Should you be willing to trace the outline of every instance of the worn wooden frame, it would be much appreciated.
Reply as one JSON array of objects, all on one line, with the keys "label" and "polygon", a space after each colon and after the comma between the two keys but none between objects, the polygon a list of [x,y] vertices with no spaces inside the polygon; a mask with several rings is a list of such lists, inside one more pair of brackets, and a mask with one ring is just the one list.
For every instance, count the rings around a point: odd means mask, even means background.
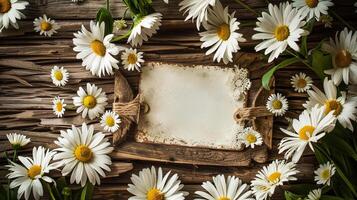
[{"label": "worn wooden frame", "polygon": [[[113,134],[113,141],[117,146],[115,154],[120,158],[153,161],[171,162],[176,163],[202,165],[237,166],[248,166],[253,161],[260,163],[268,161],[268,148],[272,148],[272,139],[273,117],[265,108],[265,103],[272,90],[268,92],[261,87],[260,77],[268,68],[260,56],[256,54],[252,54],[249,56],[243,56],[235,62],[241,67],[245,67],[249,70],[252,86],[247,95],[246,104],[247,108],[237,111],[235,116],[237,121],[242,120],[249,120],[251,124],[262,134],[265,145],[260,146],[253,149],[249,148],[239,151],[224,150],[204,148],[190,147],[162,144],[140,143],[135,140],[136,124],[140,118],[139,110],[146,110],[145,106],[138,106],[139,98],[133,94],[133,92],[124,76],[118,71],[115,77],[114,92],[114,99],[113,110],[117,111],[122,117],[122,122],[119,130]],[[126,112],[129,106],[134,112]],[[274,81],[270,84],[274,86]],[[121,107],[124,109],[115,109]],[[132,109],[133,105],[136,109]]]}]

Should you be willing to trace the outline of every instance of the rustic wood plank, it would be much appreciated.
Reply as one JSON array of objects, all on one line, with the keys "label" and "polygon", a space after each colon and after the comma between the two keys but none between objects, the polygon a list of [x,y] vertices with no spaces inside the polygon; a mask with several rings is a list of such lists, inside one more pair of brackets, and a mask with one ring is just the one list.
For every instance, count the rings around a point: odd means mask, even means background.
[{"label": "rustic wood plank", "polygon": [[[94,19],[97,9],[104,5],[104,1],[96,0],[87,0],[83,3],[78,5],[68,0],[54,0],[38,1],[30,0],[30,7],[25,13],[28,19],[20,21],[20,30],[9,29],[0,34],[0,152],[11,149],[5,135],[10,132],[19,132],[32,137],[33,143],[20,152],[27,156],[34,145],[42,145],[54,148],[53,142],[59,134],[59,130],[68,128],[72,123],[79,125],[83,120],[71,109],[65,113],[65,118],[57,119],[51,111],[51,99],[58,95],[65,98],[66,102],[71,104],[71,98],[79,87],[84,85],[88,82],[95,83],[106,91],[110,99],[114,98],[113,77],[98,78],[93,76],[81,66],[80,61],[75,59],[72,42],[73,32],[79,31],[81,24],[88,25],[90,19]],[[287,122],[283,117],[274,118],[272,149],[268,151],[269,159],[261,163],[242,161],[249,166],[243,167],[197,166],[190,163],[184,163],[179,159],[187,154],[194,158],[194,152],[179,151],[178,161],[164,162],[160,159],[170,159],[161,151],[159,159],[150,158],[151,162],[145,161],[143,157],[139,158],[123,159],[122,155],[134,151],[140,151],[146,147],[155,149],[155,145],[134,146],[130,143],[125,146],[123,151],[117,151],[113,153],[113,176],[103,179],[103,184],[96,188],[94,199],[102,199],[104,195],[106,199],[126,199],[130,196],[126,189],[132,172],[136,173],[144,167],[154,166],[163,166],[165,171],[171,170],[179,174],[186,185],[185,190],[192,192],[201,189],[200,182],[210,180],[211,176],[222,173],[238,176],[246,182],[252,179],[257,171],[264,165],[275,159],[281,159],[283,155],[277,154],[277,146],[284,134],[278,128],[287,126]],[[194,24],[190,21],[184,22],[183,13],[178,11],[177,3],[181,0],[171,0],[169,5],[164,4],[161,0],[154,0],[156,10],[164,14],[163,25],[158,33],[147,43],[139,49],[145,53],[145,60],[186,64],[214,64],[211,56],[205,56]],[[290,117],[295,117],[304,109],[301,105],[306,99],[306,94],[297,93],[292,90],[289,80],[290,76],[300,71],[304,71],[313,77],[315,84],[320,82],[313,72],[300,65],[294,65],[279,71],[274,89],[286,95],[291,109],[286,114]],[[43,37],[34,32],[32,22],[33,18],[40,16],[45,13],[58,21],[62,27],[59,33],[50,38]],[[290,183],[313,183],[313,171],[316,166],[313,152],[307,150],[298,165],[298,169],[302,172],[298,175],[299,181]],[[53,86],[49,77],[50,70],[54,64],[66,66],[70,73],[70,79],[67,86],[60,88]],[[334,1],[336,11],[355,27],[357,26],[357,16],[354,12],[353,1]],[[342,30],[343,24],[336,22],[333,29],[325,29],[320,23],[309,38],[310,46],[324,38],[334,35],[334,30]],[[236,16],[242,24],[255,21],[255,16],[230,0],[223,0],[224,5],[230,5],[230,11],[236,11]],[[240,30],[247,38],[249,42],[241,44],[243,52],[254,52],[253,46],[258,42],[250,40],[250,36],[254,33],[251,26],[241,26]],[[137,87],[138,73],[122,71],[135,93]],[[120,0],[112,0],[112,11],[115,17],[121,17],[124,12],[123,5]],[[265,8],[265,0],[243,0],[248,4],[260,10]],[[289,186],[284,186],[277,191],[273,199],[283,199],[283,190],[289,189]],[[253,75],[253,88],[258,83],[262,73],[256,71]],[[95,130],[100,130],[97,120],[86,121],[96,126]],[[228,157],[227,160],[240,161],[238,157]],[[4,177],[5,171],[0,167],[0,177]],[[0,156],[0,166],[7,162]],[[242,53],[237,53],[236,58],[241,57]],[[221,152],[219,156],[224,156],[227,152]],[[220,157],[220,162],[224,162],[224,158]],[[254,66],[248,66],[254,71]],[[124,168],[132,171],[125,172]],[[192,195],[187,199],[193,199]]]}]

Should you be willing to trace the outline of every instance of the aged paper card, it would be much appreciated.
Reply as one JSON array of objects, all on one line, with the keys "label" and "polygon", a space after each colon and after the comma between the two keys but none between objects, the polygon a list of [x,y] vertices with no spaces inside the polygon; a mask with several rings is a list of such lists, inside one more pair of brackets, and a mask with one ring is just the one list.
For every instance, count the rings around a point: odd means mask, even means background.
[{"label": "aged paper card", "polygon": [[209,148],[238,150],[242,149],[236,139],[237,135],[244,128],[234,120],[234,114],[237,109],[244,107],[245,101],[245,97],[244,84],[250,83],[246,73],[242,75],[240,70],[232,68],[225,68],[213,66],[182,66],[167,64],[155,63],[151,63],[144,67],[141,76],[139,87],[139,92],[141,96],[141,102],[147,105],[146,113],[141,113],[136,138],[137,142],[145,142],[165,144],[181,145],[195,147],[205,147]]}]

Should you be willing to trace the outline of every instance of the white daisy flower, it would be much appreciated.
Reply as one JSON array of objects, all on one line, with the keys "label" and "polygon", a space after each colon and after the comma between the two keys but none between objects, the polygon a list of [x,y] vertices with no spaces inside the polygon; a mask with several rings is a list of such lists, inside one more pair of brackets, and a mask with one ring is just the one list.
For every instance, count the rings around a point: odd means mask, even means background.
[{"label": "white daisy flower", "polygon": [[27,1],[11,0],[0,0],[0,33],[4,28],[7,29],[10,25],[17,29],[19,28],[19,27],[16,21],[27,17],[19,10],[24,10],[29,3]]},{"label": "white daisy flower", "polygon": [[51,71],[51,78],[54,85],[59,86],[64,86],[66,85],[68,81],[69,75],[68,71],[63,67],[59,68],[58,66],[54,66]]},{"label": "white daisy flower", "polygon": [[137,52],[137,49],[133,49],[131,48],[129,49],[125,49],[125,53],[124,51],[121,56],[122,63],[125,69],[126,69],[129,71],[134,71],[135,68],[138,71],[140,71],[141,65],[144,61],[143,58],[143,52]]},{"label": "white daisy flower", "polygon": [[306,31],[302,29],[305,24],[297,10],[288,3],[280,3],[280,6],[269,4],[269,13],[263,12],[261,17],[258,18],[257,26],[254,30],[261,33],[254,34],[251,39],[258,40],[265,40],[255,47],[256,52],[265,49],[264,55],[271,54],[267,62],[272,62],[276,58],[289,47],[298,52],[299,51],[299,47],[297,43],[302,35],[306,34]]},{"label": "white daisy flower", "polygon": [[305,92],[311,88],[313,82],[311,78],[304,73],[300,72],[299,74],[296,74],[291,77],[291,83],[294,90],[300,93]]},{"label": "white daisy flower", "polygon": [[316,21],[319,21],[321,14],[328,15],[328,7],[335,5],[330,1],[332,0],[293,0],[293,4],[292,2],[293,7],[298,9],[301,14],[302,17],[307,19],[308,20],[309,20],[315,17]]},{"label": "white daisy flower", "polygon": [[345,90],[340,92],[341,96],[337,97],[337,88],[332,81],[325,77],[324,84],[324,93],[314,86],[312,86],[312,90],[308,90],[309,99],[306,104],[302,105],[306,108],[309,109],[315,105],[321,106],[325,109],[324,113],[326,114],[333,110],[333,114],[337,117],[337,119],[342,126],[349,129],[353,132],[353,126],[351,121],[356,121],[357,117],[356,118],[357,110],[357,103],[356,98],[352,97],[353,98],[347,98]]},{"label": "white daisy flower", "polygon": [[109,167],[112,163],[109,155],[113,150],[104,134],[100,132],[94,133],[94,128],[92,125],[88,126],[83,122],[81,129],[72,125],[72,129],[68,129],[67,131],[60,131],[61,135],[55,143],[60,147],[56,150],[60,152],[54,156],[54,160],[59,160],[64,166],[62,170],[62,176],[66,176],[71,172],[70,183],[80,183],[82,187],[85,185],[88,179],[91,184],[96,185],[96,184],[100,185],[100,176],[104,177],[106,176],[104,171],[110,171]]},{"label": "white daisy flower", "polygon": [[315,189],[309,192],[309,193],[306,200],[320,200],[322,194],[322,190],[319,188],[320,189]]},{"label": "white daisy flower", "polygon": [[105,107],[107,104],[107,98],[105,92],[102,92],[102,88],[99,88],[94,84],[87,83],[86,87],[86,91],[81,87],[78,88],[80,89],[76,92],[78,96],[72,98],[73,100],[73,104],[78,107],[76,111],[78,113],[82,112],[82,118],[84,118],[88,115],[89,119],[93,119],[97,117],[105,111]]},{"label": "white daisy flower", "polygon": [[185,21],[190,20],[188,19],[196,20],[196,26],[199,31],[200,27],[200,26],[202,22],[207,21],[208,17],[208,10],[210,6],[215,7],[216,2],[220,2],[217,0],[184,0],[179,3],[180,9],[180,11],[184,10],[184,13],[188,13],[187,18],[186,16]]},{"label": "white daisy flower", "polygon": [[36,32],[40,32],[40,35],[42,35],[50,37],[55,33],[57,33],[57,30],[60,29],[60,25],[53,20],[52,20],[49,18],[44,14],[43,17],[36,18],[33,23],[34,25],[34,29]]},{"label": "white daisy flower", "polygon": [[47,175],[52,170],[56,169],[59,165],[56,163],[49,164],[56,152],[47,150],[43,147],[37,147],[39,148],[33,147],[33,158],[19,156],[18,158],[22,165],[20,165],[11,161],[9,165],[5,166],[9,168],[10,173],[6,176],[10,179],[15,179],[10,182],[10,188],[14,188],[19,187],[17,194],[17,199],[19,199],[24,195],[25,199],[28,200],[31,192],[32,191],[34,199],[38,200],[43,194],[43,189],[42,185],[41,180],[50,183],[55,181]]},{"label": "white daisy flower", "polygon": [[255,178],[251,181],[251,185],[254,196],[255,195],[257,199],[267,199],[268,197],[273,195],[277,186],[281,185],[285,182],[293,180],[298,180],[293,176],[299,172],[295,168],[295,164],[291,162],[287,162],[284,160],[278,161],[280,160],[276,160],[267,166],[264,166],[258,173]]},{"label": "white daisy flower", "polygon": [[210,48],[206,53],[206,55],[213,54],[211,53],[215,52],[213,60],[217,60],[219,63],[222,59],[225,64],[229,62],[233,62],[233,56],[232,54],[237,52],[240,48],[238,42],[245,42],[246,40],[242,37],[243,35],[235,31],[239,31],[239,24],[240,24],[234,16],[235,12],[231,14],[228,13],[228,7],[223,8],[220,2],[218,1],[213,8],[208,10],[208,18],[207,22],[204,22],[203,25],[206,31],[200,33],[202,43],[201,48],[205,48],[210,47]]},{"label": "white daisy flower", "polygon": [[270,95],[266,104],[266,108],[272,113],[276,116],[283,116],[288,109],[288,102],[286,98],[286,97],[279,93],[275,94]]},{"label": "white daisy flower", "polygon": [[324,164],[320,164],[319,168],[318,169],[314,171],[315,175],[314,179],[317,183],[318,184],[326,184],[329,186],[331,181],[331,177],[335,174],[336,169],[333,163],[332,165],[328,160],[328,162]]},{"label": "white daisy flower", "polygon": [[134,25],[133,29],[132,29],[129,37],[127,43],[129,43],[133,46],[141,46],[143,42],[144,41],[148,41],[149,38],[154,34],[155,34],[161,25],[162,14],[160,13],[153,13],[146,16],[144,16],[140,18],[136,18],[134,21]]},{"label": "white daisy flower", "polygon": [[234,176],[230,176],[226,179],[224,175],[218,175],[212,178],[214,182],[213,183],[209,181],[203,182],[201,186],[207,191],[205,192],[201,191],[197,191],[194,193],[200,196],[200,198],[195,198],[195,200],[201,200],[205,199],[210,200],[254,200],[256,199],[252,197],[252,193],[248,185],[243,183],[239,178]]},{"label": "white daisy flower", "polygon": [[121,122],[121,121],[118,114],[112,111],[106,111],[101,118],[101,122],[100,120],[101,125],[104,129],[106,131],[113,132],[117,131]]},{"label": "white daisy flower", "polygon": [[13,148],[17,150],[17,149],[21,149],[20,148],[25,146],[30,142],[31,142],[30,138],[28,138],[24,135],[15,133],[10,133],[6,135],[8,139],[8,140],[13,147]]},{"label": "white daisy flower", "polygon": [[311,111],[305,110],[300,114],[299,119],[293,119],[293,127],[294,131],[290,131],[282,128],[280,130],[289,136],[288,137],[284,137],[281,141],[278,147],[279,151],[279,154],[286,151],[284,156],[286,160],[292,157],[292,162],[298,162],[304,151],[307,144],[314,151],[312,144],[314,142],[316,142],[324,136],[325,132],[329,132],[335,126],[335,118],[332,111],[326,115],[324,113],[324,108],[320,108],[316,105]]},{"label": "white daisy flower", "polygon": [[238,137],[239,141],[240,141],[246,146],[244,147],[249,147],[254,148],[256,144],[258,146],[262,145],[263,141],[260,133],[256,131],[251,127],[247,127],[243,129],[242,133],[240,133]]},{"label": "white daisy flower", "polygon": [[331,54],[333,67],[334,68],[323,71],[327,74],[332,76],[330,77],[337,86],[341,83],[342,79],[347,86],[349,83],[356,84],[357,82],[357,78],[356,80],[357,74],[357,31],[353,32],[354,31],[350,31],[346,28],[340,32],[340,35],[338,31],[335,36],[335,41],[331,37],[329,43],[323,43],[321,49]]},{"label": "white daisy flower", "polygon": [[176,200],[183,200],[189,194],[181,190],[184,186],[179,179],[178,175],[175,174],[169,178],[171,172],[166,173],[163,177],[161,166],[156,173],[156,168],[152,166],[151,168],[145,168],[139,172],[139,176],[134,174],[130,177],[133,184],[129,184],[127,190],[127,191],[136,196],[131,197],[127,200],[161,200],[165,199]]},{"label": "white daisy flower", "polygon": [[62,99],[58,96],[59,97],[55,97],[52,102],[53,104],[52,108],[54,112],[54,113],[57,117],[61,117],[63,116],[65,111],[65,107],[68,105],[64,103],[64,99]]},{"label": "white daisy flower", "polygon": [[86,70],[90,70],[92,74],[101,77],[102,75],[109,74],[109,75],[113,74],[113,68],[118,69],[118,62],[113,56],[117,55],[119,52],[125,48],[117,46],[111,42],[114,35],[113,34],[109,34],[105,36],[105,23],[103,22],[99,24],[92,21],[90,23],[90,32],[82,25],[82,30],[77,33],[74,33],[75,38],[73,40],[73,44],[76,46],[72,49],[76,52],[79,52],[76,57],[78,59],[83,59],[82,66],[86,66]]}]

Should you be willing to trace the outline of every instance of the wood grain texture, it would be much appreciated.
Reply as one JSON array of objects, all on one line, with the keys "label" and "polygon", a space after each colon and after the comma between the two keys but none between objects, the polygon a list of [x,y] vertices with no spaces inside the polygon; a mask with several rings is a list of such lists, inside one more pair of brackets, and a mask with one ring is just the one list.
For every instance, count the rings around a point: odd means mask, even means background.
[{"label": "wood grain texture", "polygon": [[[59,135],[59,130],[70,128],[71,124],[79,125],[84,121],[75,111],[73,107],[67,109],[64,118],[56,118],[51,109],[51,101],[54,96],[62,96],[68,105],[72,104],[71,98],[80,86],[84,87],[87,82],[94,83],[103,89],[107,94],[109,100],[107,109],[111,109],[114,98],[114,76],[99,78],[93,76],[81,66],[81,61],[76,59],[72,43],[73,33],[79,30],[82,24],[88,26],[90,20],[94,18],[97,10],[106,3],[102,0],[86,0],[80,4],[73,3],[69,0],[30,0],[30,7],[25,12],[27,19],[20,22],[20,30],[9,29],[0,34],[0,152],[12,149],[6,141],[6,134],[10,132],[22,133],[31,137],[33,142],[20,153],[27,155],[33,146],[43,145],[51,148],[55,147],[53,142]],[[121,156],[131,151],[140,151],[145,147],[155,152],[155,145],[147,144],[143,145],[123,144],[121,150],[113,152],[112,157],[113,161],[112,170],[101,186],[96,188],[94,199],[126,199],[130,196],[126,189],[131,173],[137,173],[142,167],[157,166],[162,166],[164,170],[179,173],[186,190],[192,193],[196,190],[201,189],[200,185],[202,181],[210,180],[212,176],[219,174],[235,175],[241,178],[246,182],[250,181],[261,167],[273,160],[283,158],[277,152],[277,146],[280,140],[284,135],[278,128],[288,126],[286,121],[282,116],[274,119],[272,148],[269,152],[269,159],[262,163],[254,162],[247,162],[244,158],[228,156],[225,152],[217,154],[217,166],[198,166],[195,157],[194,152],[184,153],[177,148],[176,158],[190,156],[192,163],[182,162],[179,158],[170,163],[162,162],[162,158],[169,159],[171,155],[161,151],[157,157],[153,157],[147,162],[142,157],[134,156],[128,159]],[[183,21],[185,17],[178,10],[178,0],[171,0],[169,5],[164,4],[161,0],[153,0],[156,10],[164,14],[163,24],[158,34],[140,48],[144,53],[144,59],[148,61],[184,64],[198,64],[217,65],[212,62],[212,56],[205,56],[205,50],[200,49],[201,43],[194,24],[189,21]],[[275,90],[287,96],[290,109],[285,116],[296,118],[303,108],[302,104],[306,99],[306,94],[295,93],[290,86],[290,77],[298,72],[303,71],[312,77],[315,83],[320,82],[310,70],[300,65],[294,65],[279,71],[276,75],[276,81]],[[249,39],[254,32],[249,24],[255,21],[255,16],[231,0],[223,0],[223,5],[230,5],[230,11],[236,11],[236,16],[242,24],[240,31],[247,38],[247,42],[239,44],[243,49],[235,55],[235,60],[240,60],[244,63],[244,59],[238,59],[243,56],[254,52],[254,45],[258,43]],[[279,189],[272,198],[282,200],[283,190],[294,184],[313,182],[313,170],[316,164],[312,151],[306,151],[298,166],[300,172],[298,176],[299,180]],[[50,38],[46,38],[33,31],[32,19],[45,14],[57,21],[62,27],[57,34]],[[50,78],[50,71],[53,65],[65,66],[70,74],[69,83],[64,87],[60,88],[53,85]],[[357,22],[352,0],[334,1],[336,11],[355,27]],[[309,38],[310,46],[314,45],[327,36],[333,36],[335,30],[341,30],[343,24],[335,22],[334,29],[325,29],[320,23]],[[137,91],[137,82],[139,73],[121,70],[135,94]],[[112,0],[111,11],[115,17],[122,17],[125,9],[120,0]],[[258,70],[257,66],[248,65],[249,69],[257,71],[252,79],[252,87],[257,88],[263,72]],[[260,11],[266,7],[266,0],[245,0],[246,3]],[[248,166],[240,167],[220,167],[219,163],[226,159],[232,162],[244,162]],[[6,173],[4,166],[6,162],[1,153],[0,162],[0,183],[6,181],[4,177]],[[96,130],[101,130],[97,120],[86,120],[86,122],[94,125]],[[274,3],[279,0],[269,0]],[[187,199],[193,199],[193,194]]]}]

